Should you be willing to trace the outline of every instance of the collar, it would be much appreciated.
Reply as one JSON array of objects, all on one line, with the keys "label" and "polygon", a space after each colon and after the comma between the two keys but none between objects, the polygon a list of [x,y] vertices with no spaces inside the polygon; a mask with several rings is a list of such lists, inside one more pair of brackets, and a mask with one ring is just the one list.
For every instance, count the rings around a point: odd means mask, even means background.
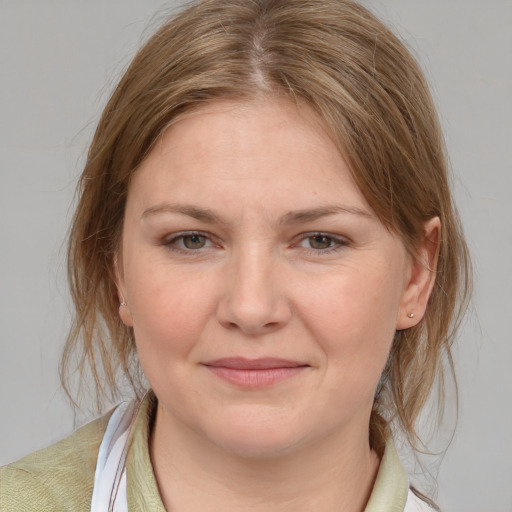
[{"label": "collar", "polygon": [[385,448],[381,461],[372,493],[365,509],[365,512],[403,512],[406,504],[409,487],[408,477],[398,457],[392,438],[390,437],[387,442]]},{"label": "collar", "polygon": [[[143,399],[128,440],[129,448],[127,462],[127,498],[129,511],[150,510],[157,512],[166,512],[161,500],[149,453],[149,443],[150,431],[156,408],[157,400],[153,392],[149,391]],[[373,490],[364,512],[403,512],[407,499],[409,485],[407,475],[400,462],[392,439],[389,437],[382,457]]]}]

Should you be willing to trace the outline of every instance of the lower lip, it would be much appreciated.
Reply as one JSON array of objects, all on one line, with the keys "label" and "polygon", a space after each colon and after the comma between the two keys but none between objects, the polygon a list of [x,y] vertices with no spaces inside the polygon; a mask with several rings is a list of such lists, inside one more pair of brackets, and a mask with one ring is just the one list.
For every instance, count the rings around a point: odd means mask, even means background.
[{"label": "lower lip", "polygon": [[299,374],[305,370],[307,366],[262,369],[255,369],[253,370],[228,368],[224,367],[206,366],[210,371],[220,378],[232,384],[243,387],[250,388],[256,388],[267,387],[272,385],[289,379]]}]

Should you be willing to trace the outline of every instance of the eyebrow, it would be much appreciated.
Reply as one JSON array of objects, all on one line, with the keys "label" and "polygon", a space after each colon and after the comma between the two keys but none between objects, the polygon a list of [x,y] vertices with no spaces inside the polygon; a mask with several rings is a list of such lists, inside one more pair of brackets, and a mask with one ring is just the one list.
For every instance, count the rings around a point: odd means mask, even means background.
[{"label": "eyebrow", "polygon": [[[336,205],[292,211],[285,214],[279,221],[279,225],[290,225],[314,221],[324,217],[340,214],[349,214],[371,219],[373,216],[367,211],[361,208]],[[145,209],[141,217],[144,218],[163,213],[171,213],[185,215],[193,218],[197,220],[211,224],[229,224],[227,221],[210,209],[184,204],[165,203]]]},{"label": "eyebrow", "polygon": [[280,224],[287,225],[314,221],[324,217],[339,214],[349,214],[364,217],[370,219],[374,217],[367,211],[361,208],[344,206],[337,205],[328,206],[310,209],[299,210],[290,212],[284,215],[280,221]]},{"label": "eyebrow", "polygon": [[142,218],[144,218],[163,213],[175,213],[188,216],[200,221],[213,224],[226,224],[226,222],[218,215],[210,209],[203,208],[192,205],[163,203],[159,205],[154,206],[147,209],[142,213]]}]

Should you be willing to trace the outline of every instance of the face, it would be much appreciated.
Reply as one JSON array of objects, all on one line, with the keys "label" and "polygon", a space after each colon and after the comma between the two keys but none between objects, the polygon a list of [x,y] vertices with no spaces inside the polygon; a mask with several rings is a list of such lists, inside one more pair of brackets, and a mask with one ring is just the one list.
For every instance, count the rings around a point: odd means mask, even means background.
[{"label": "face", "polygon": [[225,101],[210,104],[169,128],[133,177],[128,194],[121,251],[117,258],[119,298],[128,304],[119,311],[124,322],[133,327],[141,365],[159,401],[158,415],[169,428],[183,428],[205,442],[233,453],[263,456],[284,453],[328,439],[349,439],[355,435],[368,436],[368,425],[375,390],[386,361],[396,328],[410,327],[421,315],[417,308],[415,320],[407,317],[408,308],[420,307],[414,302],[417,271],[401,241],[381,224],[354,183],[345,162],[313,112],[282,101],[264,100],[252,103]]}]

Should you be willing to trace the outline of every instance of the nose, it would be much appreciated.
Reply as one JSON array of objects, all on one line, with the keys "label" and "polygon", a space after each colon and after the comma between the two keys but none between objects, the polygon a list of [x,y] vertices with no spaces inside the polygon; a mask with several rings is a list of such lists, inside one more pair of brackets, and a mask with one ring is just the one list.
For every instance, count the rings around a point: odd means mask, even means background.
[{"label": "nose", "polygon": [[218,306],[217,313],[218,320],[225,328],[238,329],[245,334],[255,336],[272,332],[285,326],[290,320],[292,316],[292,308],[284,288],[284,276],[276,257],[258,247],[252,250],[246,250],[233,257],[232,261],[226,269],[225,290]]}]

